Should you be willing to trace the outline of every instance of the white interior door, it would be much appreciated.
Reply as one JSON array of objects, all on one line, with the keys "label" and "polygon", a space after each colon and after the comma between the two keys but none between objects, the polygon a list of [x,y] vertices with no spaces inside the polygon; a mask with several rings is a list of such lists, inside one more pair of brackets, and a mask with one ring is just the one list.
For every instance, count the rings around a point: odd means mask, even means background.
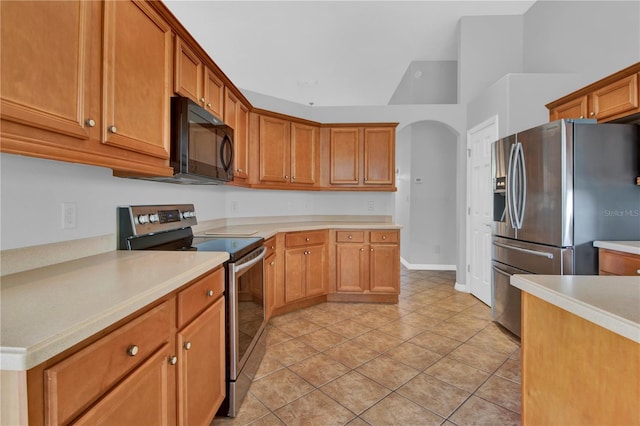
[{"label": "white interior door", "polygon": [[487,305],[491,306],[491,235],[492,213],[491,162],[491,144],[498,139],[498,116],[494,117],[468,131],[467,136],[467,146],[469,154],[467,170],[468,181],[467,186],[468,217],[467,222],[467,252],[468,264],[466,281],[469,285],[469,291]]}]

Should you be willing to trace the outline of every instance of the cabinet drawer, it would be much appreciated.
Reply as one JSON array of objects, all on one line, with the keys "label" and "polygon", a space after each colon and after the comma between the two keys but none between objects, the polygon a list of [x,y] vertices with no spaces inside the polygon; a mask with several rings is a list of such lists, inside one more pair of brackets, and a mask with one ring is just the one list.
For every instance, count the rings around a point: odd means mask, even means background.
[{"label": "cabinet drawer", "polygon": [[399,243],[399,232],[396,230],[378,230],[376,231],[371,231],[370,236],[370,243]]},{"label": "cabinet drawer", "polygon": [[145,313],[87,347],[50,368],[45,371],[45,399],[48,403],[45,408],[45,416],[48,424],[59,424],[66,423],[86,408],[114,384],[119,381],[164,344],[169,341],[171,324],[171,314],[169,302],[165,302]]},{"label": "cabinet drawer", "polygon": [[600,249],[599,256],[599,265],[600,275],[614,275],[635,276],[640,275],[640,256],[628,253],[619,252]]},{"label": "cabinet drawer", "polygon": [[285,244],[287,248],[296,247],[300,247],[317,244],[324,244],[326,240],[326,231],[314,231],[312,232],[288,233],[285,237]]},{"label": "cabinet drawer", "polygon": [[364,243],[364,237],[365,231],[336,231],[336,242],[343,242]]},{"label": "cabinet drawer", "polygon": [[276,239],[277,238],[273,237],[264,242],[264,246],[266,247],[267,251],[265,254],[265,258],[269,257],[270,255],[275,254],[276,250]]},{"label": "cabinet drawer", "polygon": [[177,300],[178,328],[183,327],[222,295],[225,287],[225,273],[224,268],[220,268],[196,282],[187,288],[178,293]]}]

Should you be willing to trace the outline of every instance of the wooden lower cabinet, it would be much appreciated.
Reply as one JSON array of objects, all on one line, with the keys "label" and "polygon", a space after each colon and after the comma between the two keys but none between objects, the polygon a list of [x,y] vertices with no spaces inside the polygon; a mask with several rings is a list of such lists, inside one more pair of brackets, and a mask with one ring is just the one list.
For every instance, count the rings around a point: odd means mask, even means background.
[{"label": "wooden lower cabinet", "polygon": [[225,397],[225,328],[224,269],[220,267],[147,308],[78,345],[78,349],[72,349],[28,371],[27,377],[29,424],[110,424],[127,425],[132,424],[177,425],[209,424]]},{"label": "wooden lower cabinet", "polygon": [[336,234],[336,289],[338,293],[386,293],[395,295],[399,294],[399,232],[395,230],[338,230]]},{"label": "wooden lower cabinet", "polygon": [[178,414],[179,424],[188,425],[204,425],[210,422],[224,399],[226,390],[225,377],[225,298],[220,296],[217,301],[182,330],[177,333],[178,373]]},{"label": "wooden lower cabinet", "polygon": [[640,255],[629,253],[605,249],[599,248],[599,275],[606,275],[635,276],[640,276]]},{"label": "wooden lower cabinet", "polygon": [[285,237],[286,245],[284,258],[285,262],[285,303],[293,302],[305,298],[318,295],[326,294],[327,290],[326,281],[326,249],[327,231],[313,231],[311,232],[287,233]]},{"label": "wooden lower cabinet", "polygon": [[264,245],[267,249],[267,252],[265,256],[264,271],[265,306],[266,314],[266,320],[268,321],[272,315],[276,304],[276,299],[278,268],[276,246],[276,236],[266,240]]}]

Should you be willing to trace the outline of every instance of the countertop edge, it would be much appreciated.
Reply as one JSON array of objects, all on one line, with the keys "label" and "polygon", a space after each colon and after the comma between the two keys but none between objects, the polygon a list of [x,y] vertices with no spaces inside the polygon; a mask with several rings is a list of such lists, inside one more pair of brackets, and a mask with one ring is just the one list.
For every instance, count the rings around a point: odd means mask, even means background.
[{"label": "countertop edge", "polygon": [[599,248],[607,249],[631,254],[640,255],[640,242],[634,241],[594,241],[593,246]]},{"label": "countertop edge", "polygon": [[230,256],[225,252],[211,252],[212,256],[210,261],[204,262],[182,273],[169,277],[163,282],[138,294],[134,297],[113,306],[109,309],[101,311],[80,323],[66,329],[30,347],[23,347],[0,346],[0,370],[17,371],[26,371],[59,354],[143,308],[167,295],[200,276],[223,264]]},{"label": "countertop edge", "polygon": [[512,275],[510,284],[517,288],[588,321],[640,344],[640,329],[638,324],[617,315],[554,290],[529,280],[527,275]]}]

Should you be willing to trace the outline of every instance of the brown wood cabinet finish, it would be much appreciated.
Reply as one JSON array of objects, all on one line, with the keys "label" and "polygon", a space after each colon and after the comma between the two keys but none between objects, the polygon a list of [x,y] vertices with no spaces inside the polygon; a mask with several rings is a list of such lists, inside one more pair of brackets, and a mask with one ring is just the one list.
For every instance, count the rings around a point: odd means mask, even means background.
[{"label": "brown wood cabinet finish", "polygon": [[309,297],[326,294],[327,290],[326,283],[326,249],[327,231],[312,231],[306,232],[287,233],[285,237],[286,245],[284,257],[285,265],[285,277],[284,281],[285,291],[285,304]]},{"label": "brown wood cabinet finish", "polygon": [[263,243],[267,250],[265,257],[264,283],[265,293],[266,317],[267,321],[271,318],[274,309],[276,305],[277,295],[276,296],[277,286],[277,275],[278,271],[277,264],[277,252],[276,237],[274,236]]},{"label": "brown wood cabinet finish", "polygon": [[625,121],[625,117],[640,115],[640,86],[639,82],[640,76],[640,63],[636,63],[618,72],[604,78],[546,105],[550,113],[550,121],[561,119],[595,118],[598,122],[619,121]]},{"label": "brown wood cabinet finish", "polygon": [[225,361],[224,268],[218,267],[175,292],[162,298],[150,308],[145,308],[48,361],[27,371],[29,425],[66,424],[77,421],[81,424],[173,424],[208,424],[221,404],[226,392]]},{"label": "brown wood cabinet finish", "polygon": [[117,2],[84,2],[71,1],[67,2],[0,2],[2,69],[0,73],[2,90],[0,112],[2,124],[0,149],[4,152],[101,166],[140,174],[169,175],[173,172],[168,165],[169,133],[169,80],[171,73],[171,32],[167,24],[147,3],[127,1]]},{"label": "brown wood cabinet finish", "polygon": [[225,123],[234,129],[234,181],[238,180],[245,181],[249,176],[249,110],[229,88],[225,88]]},{"label": "brown wood cabinet finish", "polygon": [[640,276],[640,255],[599,248],[599,275],[606,275],[635,276]]}]

